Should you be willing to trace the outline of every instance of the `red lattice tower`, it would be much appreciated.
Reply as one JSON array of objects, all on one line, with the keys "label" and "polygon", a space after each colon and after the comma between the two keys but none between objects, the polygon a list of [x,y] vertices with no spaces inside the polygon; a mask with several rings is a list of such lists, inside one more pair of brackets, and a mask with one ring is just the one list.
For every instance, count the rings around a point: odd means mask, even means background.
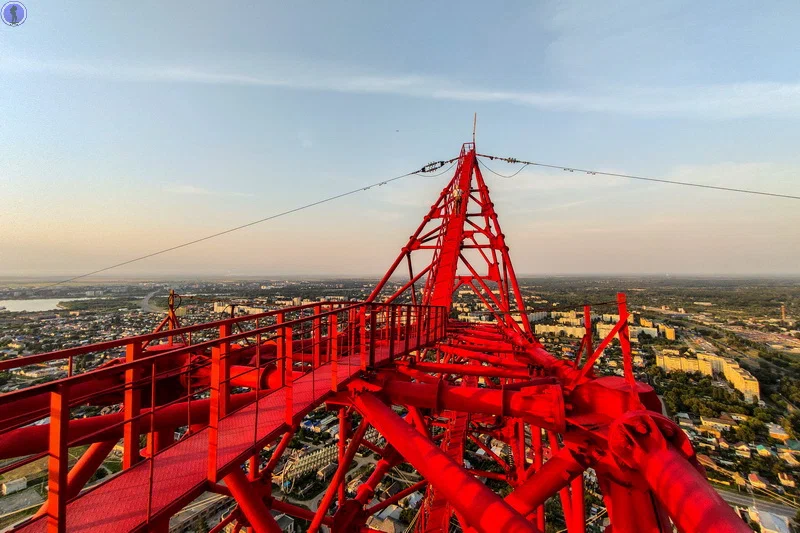
[{"label": "red lattice tower", "polygon": [[[505,240],[472,143],[463,146],[455,174],[366,302],[323,302],[181,327],[172,308],[154,333],[0,362],[0,372],[64,365],[67,377],[0,395],[0,473],[9,475],[38,460],[47,460],[48,499],[32,519],[19,523],[13,531],[165,531],[188,504],[208,491],[224,496],[225,513],[213,530],[279,531],[280,513],[306,521],[311,531],[355,532],[385,530],[389,508],[417,491],[425,492],[414,524],[417,531],[544,531],[548,521],[571,532],[586,532],[585,478],[595,477],[614,533],[666,532],[673,522],[681,532],[745,532],[750,530],[709,485],[683,432],[665,416],[652,388],[633,379],[626,298],[618,296],[619,321],[598,346],[593,347],[591,309],[584,307],[585,334],[575,360],[558,359],[547,352],[532,333]],[[318,506],[309,510],[281,491],[305,463],[301,452],[288,458],[306,416],[322,407],[338,414],[338,442],[317,452],[337,458]],[[465,290],[480,302],[493,320],[478,324],[451,320],[454,293]],[[623,353],[624,376],[596,377],[592,366],[615,338]],[[114,449],[119,449],[122,472],[81,492]],[[351,465],[360,449],[377,454],[373,470],[357,476]],[[405,260],[409,280],[398,283],[392,279]],[[545,502],[559,502],[562,512],[546,517]],[[406,481],[392,489],[390,481],[398,477]],[[77,373],[90,360],[95,369]],[[74,464],[68,451],[82,455]]]}]

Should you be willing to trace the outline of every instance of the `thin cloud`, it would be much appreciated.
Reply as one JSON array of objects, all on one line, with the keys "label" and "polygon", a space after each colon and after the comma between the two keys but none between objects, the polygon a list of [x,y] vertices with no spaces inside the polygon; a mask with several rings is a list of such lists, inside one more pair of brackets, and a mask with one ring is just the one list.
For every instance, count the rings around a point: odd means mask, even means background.
[{"label": "thin cloud", "polygon": [[753,116],[800,116],[800,83],[745,82],[741,83],[668,87],[621,87],[590,91],[541,91],[470,88],[460,83],[440,77],[411,74],[398,76],[379,74],[348,73],[323,65],[302,72],[290,67],[270,68],[270,74],[250,74],[187,66],[143,66],[81,61],[37,60],[6,56],[0,58],[0,66],[6,74],[14,72],[70,77],[94,78],[125,82],[207,84],[252,86],[359,94],[380,94],[453,101],[501,103],[552,111],[598,112],[649,117],[685,117],[715,119],[726,119]]},{"label": "thin cloud", "polygon": [[197,196],[228,196],[245,197],[252,196],[251,194],[238,192],[226,191],[217,191],[192,185],[182,184],[175,184],[173,185],[169,185],[163,188],[163,191],[170,194]]}]

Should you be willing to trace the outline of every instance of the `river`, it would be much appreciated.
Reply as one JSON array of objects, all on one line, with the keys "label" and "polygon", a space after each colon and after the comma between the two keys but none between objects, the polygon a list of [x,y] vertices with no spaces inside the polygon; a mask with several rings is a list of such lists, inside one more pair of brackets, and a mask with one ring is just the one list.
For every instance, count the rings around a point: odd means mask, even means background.
[{"label": "river", "polygon": [[0,311],[1,313],[4,306],[6,311],[13,312],[35,312],[55,310],[58,309],[58,303],[67,301],[82,300],[85,298],[56,298],[54,299],[39,299],[17,300],[0,300]]}]

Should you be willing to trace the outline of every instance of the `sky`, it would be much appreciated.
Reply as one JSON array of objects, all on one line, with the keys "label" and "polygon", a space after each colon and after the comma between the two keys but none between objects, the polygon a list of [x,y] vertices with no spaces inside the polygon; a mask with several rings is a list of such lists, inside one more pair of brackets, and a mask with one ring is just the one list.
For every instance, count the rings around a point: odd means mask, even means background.
[{"label": "sky", "polygon": [[[685,1],[537,2],[391,2],[383,1],[317,2],[64,2],[27,0],[28,18],[22,26],[0,25],[0,276],[74,276],[417,169],[428,162],[454,157],[472,134],[473,113],[477,113],[477,151],[552,164],[800,195],[800,44],[796,30],[800,6],[796,1],[703,3]],[[800,205],[797,201],[632,181],[529,167],[511,180],[485,174],[518,274],[800,275]],[[116,276],[382,275],[451,176],[412,177],[109,272]],[[497,162],[491,168],[506,175],[517,168]]]}]

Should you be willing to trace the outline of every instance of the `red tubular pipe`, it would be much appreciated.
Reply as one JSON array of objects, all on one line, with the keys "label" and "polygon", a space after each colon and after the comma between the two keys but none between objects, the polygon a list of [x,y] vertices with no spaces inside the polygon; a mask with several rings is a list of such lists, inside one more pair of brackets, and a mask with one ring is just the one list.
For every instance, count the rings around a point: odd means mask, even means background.
[{"label": "red tubular pipe", "polygon": [[358,487],[356,495],[354,499],[362,505],[366,505],[374,497],[377,486],[391,469],[399,463],[399,455],[395,452],[390,454],[398,457],[384,458],[377,462],[374,470],[367,480]]},{"label": "red tubular pipe", "polygon": [[[36,395],[7,403],[0,408],[0,413],[7,416],[0,416],[0,431],[24,421],[31,422],[49,416],[50,393],[41,393]],[[71,386],[70,392],[71,398],[77,398],[95,395],[100,391],[120,386],[119,380],[107,377]],[[28,418],[21,415],[35,413]],[[121,393],[119,391],[110,394],[118,394],[121,398]]]},{"label": "red tubular pipe", "polygon": [[262,470],[262,474],[271,476],[281,457],[287,448],[295,434],[296,430],[293,426],[292,428],[288,428],[277,445],[265,468]]},{"label": "red tubular pipe", "polygon": [[747,533],[751,530],[735,513],[699,472],[679,453],[673,447],[668,446],[650,453],[632,455],[638,460],[642,475],[677,527],[680,532],[711,531],[717,533]]},{"label": "red tubular pipe", "polygon": [[[117,442],[115,439],[111,441],[99,442],[92,444],[75,464],[69,472],[67,478],[67,498],[70,499],[77,495],[83,488],[92,476],[102,464],[108,455],[113,449]],[[41,508],[31,517],[34,519],[46,514],[49,502],[45,501]]]},{"label": "red tubular pipe", "polygon": [[240,509],[252,527],[259,533],[281,533],[281,529],[250,483],[241,469],[237,467],[229,474],[224,478],[225,484],[230,490],[232,495],[239,505]]},{"label": "red tubular pipe", "polygon": [[488,479],[492,479],[500,481],[507,481],[509,480],[508,476],[502,473],[493,472],[475,469],[468,469],[468,472],[474,476],[479,477],[484,477]]},{"label": "red tubular pipe", "polygon": [[390,497],[365,510],[365,515],[373,515],[398,502],[407,496],[423,488],[428,484],[427,480],[421,480]]},{"label": "red tubular pipe", "polygon": [[442,496],[474,527],[482,532],[537,532],[536,528],[484,485],[474,478],[447,455],[370,393],[357,394],[354,400],[354,405],[404,458],[415,467]]},{"label": "red tubular pipe", "polygon": [[438,363],[415,363],[409,367],[420,371],[429,373],[452,374],[456,374],[474,376],[495,377],[515,379],[529,379],[531,376],[529,372],[522,370],[515,370],[477,365],[448,364]]},{"label": "red tubular pipe", "polygon": [[475,387],[455,387],[430,384],[389,381],[384,386],[384,391],[393,403],[440,409],[440,408],[486,414],[519,417],[538,426],[561,432],[565,423],[564,404],[560,386],[554,385],[541,385],[518,391],[507,391],[495,389],[482,389]]},{"label": "red tubular pipe", "polygon": [[366,419],[362,419],[361,423],[352,437],[347,449],[342,463],[340,463],[320,503],[313,519],[308,529],[308,533],[316,533],[323,522],[323,518],[327,513],[328,508],[336,495],[338,484],[343,482],[345,475],[348,470],[363,437],[369,425]]},{"label": "red tubular pipe", "polygon": [[224,530],[227,525],[236,520],[237,514],[235,509],[233,512],[223,519],[208,532],[211,533],[220,533]]},{"label": "red tubular pipe", "polygon": [[[315,513],[309,510],[287,502],[276,499],[272,499],[270,502],[270,508],[276,511],[290,515],[310,522],[313,518]],[[327,526],[333,526],[333,517],[325,516],[322,523]]]},{"label": "red tubular pipe", "polygon": [[468,349],[450,345],[440,345],[439,350],[443,353],[447,353],[474,360],[505,367],[511,368],[526,369],[528,365],[510,358],[504,358]]},{"label": "red tubular pipe", "polygon": [[[120,413],[70,420],[68,431],[69,446],[78,446],[102,441],[117,440],[122,436],[123,429],[122,425],[113,426],[124,421],[124,413]],[[44,452],[49,449],[49,424],[20,428],[0,434],[0,460]],[[156,430],[179,427],[186,424],[188,420],[188,402],[181,402],[157,409],[154,426]],[[209,399],[191,401],[191,417],[192,425],[208,423]],[[235,409],[255,400],[255,392],[231,395],[231,409]],[[149,409],[142,409],[141,426],[150,428]]]},{"label": "red tubular pipe", "polygon": [[[260,374],[255,367],[236,365],[230,367],[231,384],[236,387],[247,387],[253,389],[257,389],[257,382],[260,378],[259,390],[263,390],[280,388],[283,382],[281,373],[277,367],[273,366],[262,369]],[[304,372],[293,372],[293,380],[303,376]]]}]

